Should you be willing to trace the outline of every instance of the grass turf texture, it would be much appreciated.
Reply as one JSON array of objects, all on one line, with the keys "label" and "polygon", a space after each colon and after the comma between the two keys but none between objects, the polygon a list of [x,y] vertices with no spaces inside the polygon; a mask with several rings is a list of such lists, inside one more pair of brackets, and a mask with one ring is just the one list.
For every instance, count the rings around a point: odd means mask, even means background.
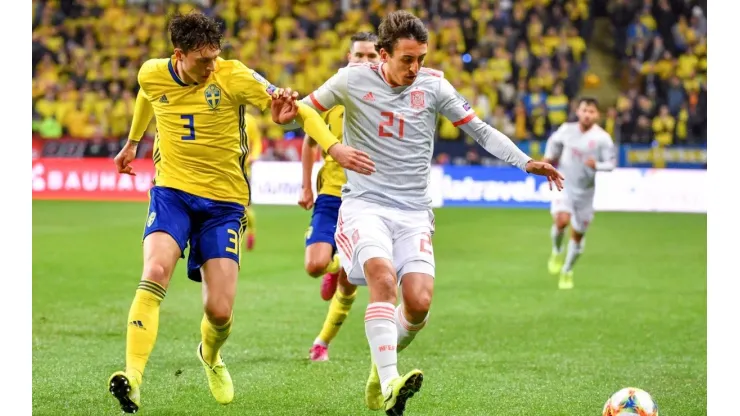
[{"label": "grass turf texture", "polygon": [[[576,269],[574,291],[558,291],[557,278],[547,275],[550,216],[545,210],[437,209],[435,244],[437,277],[430,323],[399,357],[401,372],[417,367],[426,373],[421,393],[409,402],[407,415],[598,415],[607,397],[624,386],[637,386],[651,393],[665,415],[706,415],[706,215],[598,213]],[[319,282],[303,273],[303,238],[310,214],[295,207],[255,206],[259,232],[255,251],[244,254],[235,311],[235,326],[222,354],[235,382],[235,402],[223,408],[211,398],[203,371],[195,355],[202,313],[200,285],[186,279],[184,261],[179,264],[162,307],[158,340],[145,373],[140,414],[374,415],[363,406],[364,387],[370,362],[363,321],[368,292],[362,288],[348,319],[330,349],[331,362],[309,363],[307,352],[324,319],[328,304],[319,298]],[[33,414],[120,414],[106,387],[108,375],[124,366],[126,318],[142,268],[140,237],[146,217],[145,203],[33,202]]]}]

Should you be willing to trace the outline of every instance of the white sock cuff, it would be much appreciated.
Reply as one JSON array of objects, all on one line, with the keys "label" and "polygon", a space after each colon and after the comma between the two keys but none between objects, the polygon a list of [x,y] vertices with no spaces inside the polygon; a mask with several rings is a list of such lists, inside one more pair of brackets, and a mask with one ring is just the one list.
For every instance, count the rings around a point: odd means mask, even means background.
[{"label": "white sock cuff", "polygon": [[395,308],[393,304],[388,302],[375,302],[369,304],[366,310],[365,317],[365,322],[378,319],[388,320],[395,323]]},{"label": "white sock cuff", "polygon": [[429,311],[422,322],[417,324],[412,324],[405,318],[404,311],[403,302],[396,307],[395,311],[395,315],[398,322],[405,330],[411,332],[415,332],[421,330],[426,324],[428,320],[429,316]]}]

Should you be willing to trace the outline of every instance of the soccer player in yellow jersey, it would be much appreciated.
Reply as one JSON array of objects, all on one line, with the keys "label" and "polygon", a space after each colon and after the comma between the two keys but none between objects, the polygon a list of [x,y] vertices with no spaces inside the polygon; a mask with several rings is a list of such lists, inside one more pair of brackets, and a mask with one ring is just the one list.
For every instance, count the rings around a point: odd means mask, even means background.
[{"label": "soccer player in yellow jersey", "polygon": [[[252,114],[246,113],[246,131],[248,139],[249,153],[247,160],[247,176],[251,178],[251,171],[252,163],[258,159],[262,153],[262,136],[257,119]],[[247,250],[251,251],[254,247],[256,231],[256,224],[255,220],[254,207],[248,207],[246,213],[247,222],[246,225],[246,240],[245,245]]]},{"label": "soccer player in yellow jersey", "polygon": [[204,313],[200,327],[202,339],[195,352],[205,371],[211,393],[219,404],[231,403],[234,394],[232,381],[221,357],[220,350],[232,329],[232,311],[236,290],[245,211],[250,201],[250,190],[245,168],[249,152],[245,130],[245,104],[254,105],[263,111],[270,107],[273,121],[279,124],[298,123],[341,165],[362,174],[371,174],[375,167],[366,154],[339,143],[316,111],[292,100],[297,94],[276,87],[238,61],[220,59],[222,32],[214,20],[199,13],[173,16],[169,28],[175,54],[169,58],[147,60],[137,74],[140,87],[128,142],[116,157],[115,162],[120,173],[134,174],[131,164],[135,157],[137,145],[152,117],[156,116],[157,133],[153,156],[156,171],[143,238],[143,273],[128,315],[125,370],[113,373],[107,387],[125,413],[135,413],[140,407],[140,389],[144,368],[155,344],[159,321],[159,309],[178,259],[183,258],[186,245],[190,245],[187,271],[190,279],[202,282]]},{"label": "soccer player in yellow jersey", "polygon": [[[343,169],[329,154],[323,152],[324,163],[318,175],[317,182],[318,196],[314,202],[311,180],[316,142],[306,134],[302,151],[303,177],[301,198],[298,204],[307,210],[313,208],[311,223],[306,233],[305,268],[309,275],[313,277],[324,275],[321,287],[321,295],[324,300],[331,300],[329,310],[321,331],[309,352],[309,359],[313,361],[328,361],[328,346],[337,334],[348,314],[356,296],[356,286],[348,282],[346,274],[340,266],[334,238],[341,201],[341,187],[347,181]],[[350,51],[347,56],[349,63],[379,62],[379,55],[375,48],[376,35],[368,32],[360,32],[351,37]],[[323,113],[323,117],[333,134],[341,141],[342,136],[344,107],[339,105]]]}]

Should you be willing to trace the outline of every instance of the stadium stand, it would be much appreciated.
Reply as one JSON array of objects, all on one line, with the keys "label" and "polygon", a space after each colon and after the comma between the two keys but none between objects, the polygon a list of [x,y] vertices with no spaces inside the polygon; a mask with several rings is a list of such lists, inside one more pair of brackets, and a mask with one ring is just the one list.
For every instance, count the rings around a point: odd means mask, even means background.
[{"label": "stadium stand", "polygon": [[664,147],[673,145],[706,144],[707,138],[707,36],[706,1],[703,7],[694,1],[658,0],[651,2],[632,2],[624,0],[614,0],[610,6],[610,14],[616,33],[615,52],[622,63],[620,81],[622,92],[617,101],[615,111],[611,111],[612,129],[622,143],[651,144]]},{"label": "stadium stand", "polygon": [[[573,116],[573,98],[580,93],[588,66],[587,49],[595,25],[591,0],[473,0],[463,1],[441,0],[419,1],[307,0],[279,1],[241,0],[178,2],[106,0],[37,0],[33,2],[33,126],[35,141],[42,137],[42,154],[113,157],[127,133],[137,89],[136,73],[145,59],[172,54],[166,32],[167,16],[176,11],[186,12],[196,7],[222,21],[226,37],[222,57],[239,59],[278,85],[290,86],[304,95],[320,85],[343,64],[349,37],[358,30],[373,31],[384,14],[401,7],[421,16],[430,29],[430,52],[426,65],[441,70],[484,119],[515,140],[535,144],[546,139],[555,128]],[[619,140],[636,143],[692,143],[706,141],[706,19],[692,10],[676,6],[684,1],[673,1],[664,13],[665,0],[655,2],[653,8],[634,7],[635,1],[614,0],[608,10],[617,34],[616,52],[625,63],[620,79],[623,92],[605,116],[604,125]],[[441,116],[436,151],[436,163],[475,164],[498,163]],[[297,159],[294,144],[303,132],[285,132],[266,117],[258,118],[266,144],[263,158],[278,160]],[[142,146],[140,156],[147,157],[150,146]]]}]

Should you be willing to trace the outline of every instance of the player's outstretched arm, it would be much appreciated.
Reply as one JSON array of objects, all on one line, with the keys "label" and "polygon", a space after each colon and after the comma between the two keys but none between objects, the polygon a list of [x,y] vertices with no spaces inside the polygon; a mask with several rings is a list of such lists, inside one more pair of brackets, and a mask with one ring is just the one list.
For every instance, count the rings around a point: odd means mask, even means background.
[{"label": "player's outstretched arm", "polygon": [[340,143],[331,132],[325,122],[312,106],[308,105],[304,102],[295,102],[295,94],[288,89],[281,89],[274,94],[271,108],[274,121],[279,124],[288,123],[295,119],[303,128],[307,135],[311,136],[339,165],[346,169],[365,175],[369,175],[375,171],[374,163],[366,153]]},{"label": "player's outstretched arm", "polygon": [[506,136],[478,118],[470,106],[446,79],[441,80],[440,98],[438,111],[466,133],[472,137],[489,153],[529,173],[547,177],[550,187],[554,185],[558,190],[562,189],[563,176],[549,163],[535,161],[527,155],[520,149]]},{"label": "player's outstretched arm", "polygon": [[135,104],[132,124],[127,142],[115,158],[114,161],[119,172],[136,176],[130,164],[135,158],[138,145],[154,115],[154,111],[150,102],[143,89],[140,89],[135,100]]},{"label": "player's outstretched arm", "polygon": [[470,122],[460,126],[466,133],[472,137],[487,151],[491,154],[529,173],[547,177],[551,190],[554,185],[558,190],[562,190],[564,177],[548,162],[535,161],[518,148],[509,138],[500,132],[478,118],[474,117]]},{"label": "player's outstretched arm", "polygon": [[314,202],[314,198],[311,180],[313,164],[315,163],[314,152],[316,142],[312,140],[310,136],[306,135],[303,140],[301,157],[302,165],[302,189],[300,198],[298,202],[299,206],[307,210],[312,209]]},{"label": "player's outstretched arm", "polygon": [[229,90],[233,92],[240,104],[251,104],[263,111],[270,107],[273,121],[278,124],[284,125],[296,120],[310,136],[338,162],[344,168],[366,175],[374,172],[374,165],[367,154],[339,143],[316,111],[309,107],[296,101],[297,93],[293,93],[290,89],[280,89],[271,84],[259,74],[248,68],[240,62],[232,61],[233,69],[231,73]]}]

